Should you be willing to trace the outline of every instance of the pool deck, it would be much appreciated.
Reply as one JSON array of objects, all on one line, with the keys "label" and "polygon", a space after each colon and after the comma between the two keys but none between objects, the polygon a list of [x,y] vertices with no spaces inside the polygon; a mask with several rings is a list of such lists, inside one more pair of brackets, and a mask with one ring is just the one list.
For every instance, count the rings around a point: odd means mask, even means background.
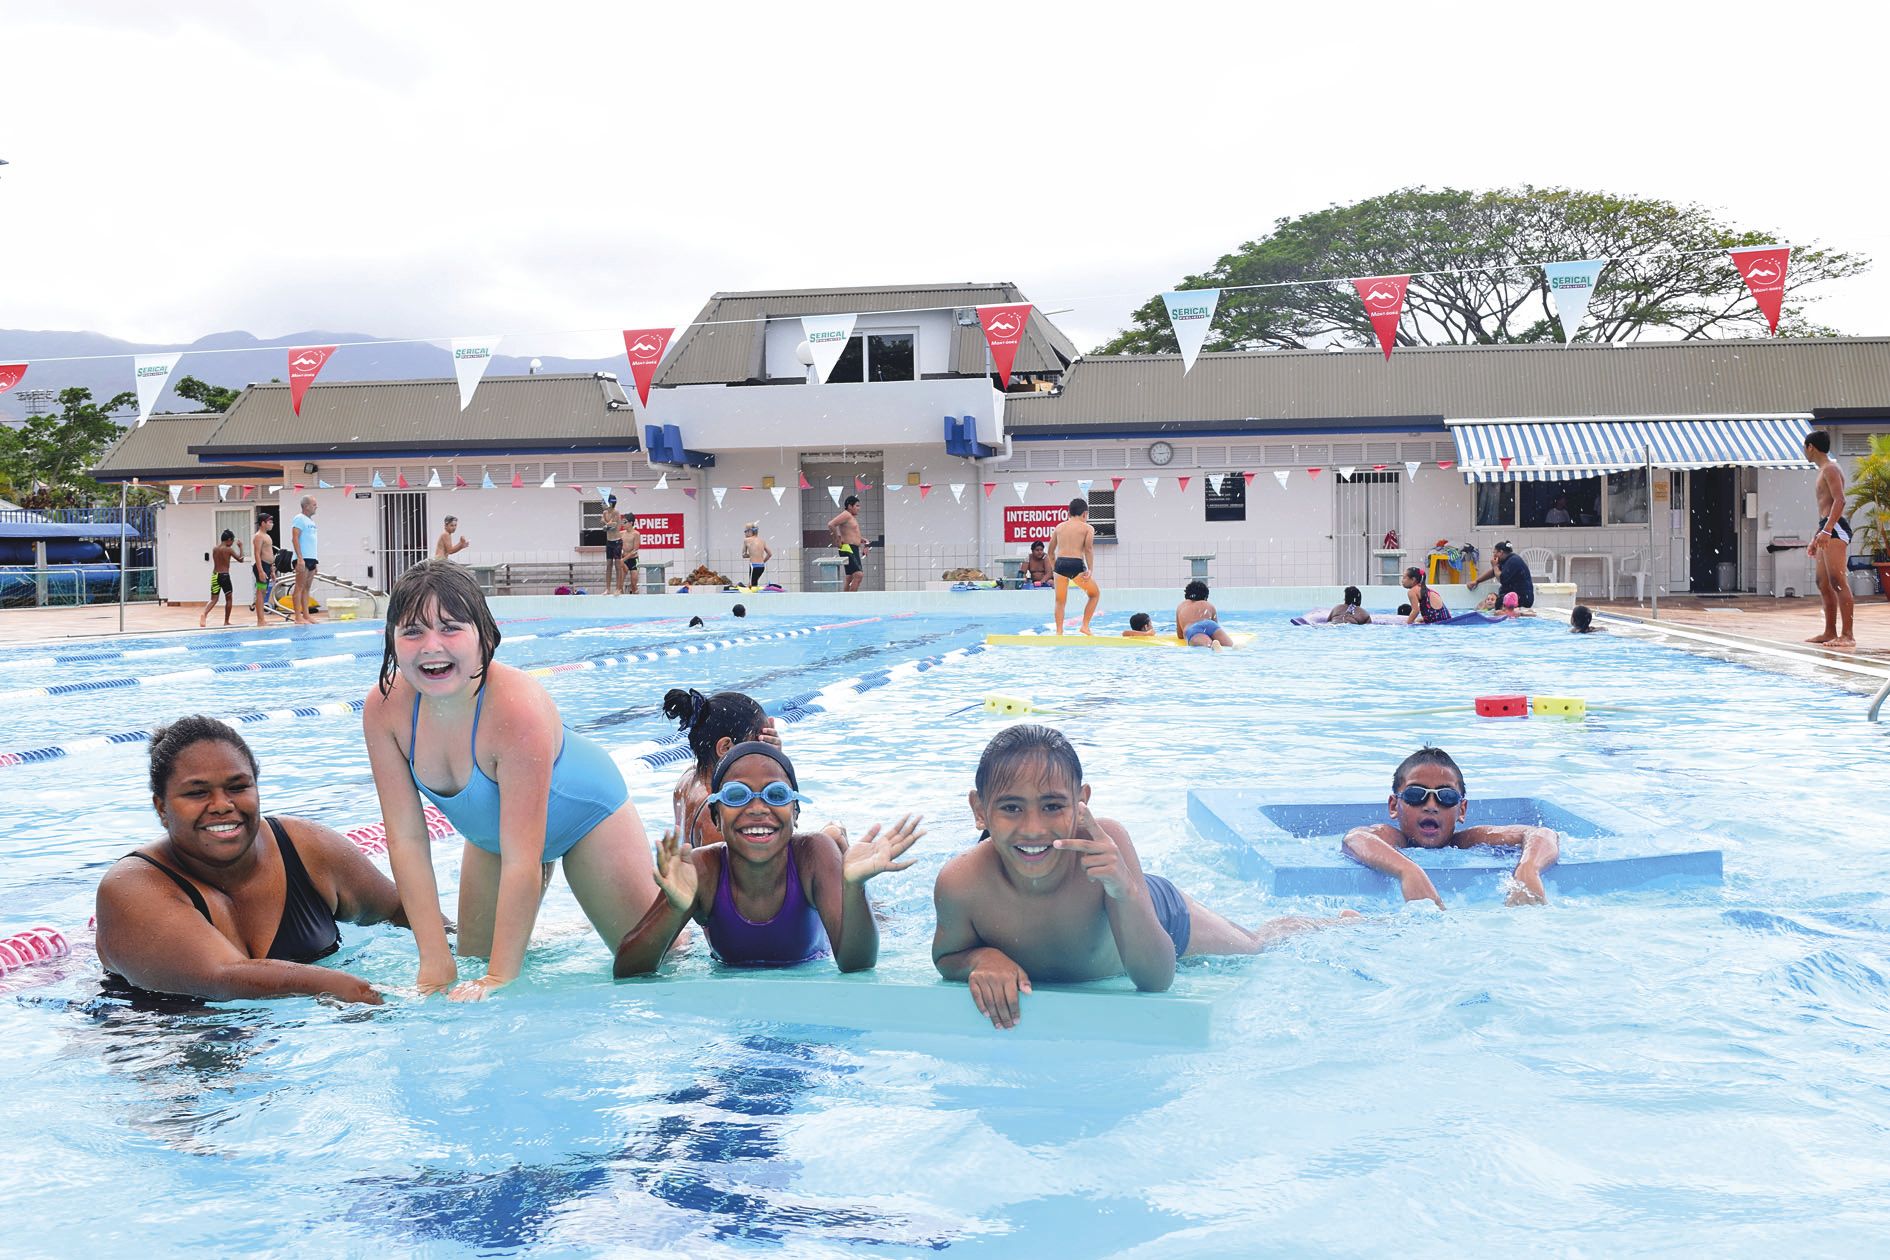
[{"label": "pool deck", "polygon": [[[0,610],[0,644],[56,643],[65,640],[113,636],[198,631],[197,621],[202,605],[168,606],[153,603],[126,604],[122,632],[117,604],[54,608],[24,608]],[[287,627],[288,623],[273,618],[267,627],[256,627],[252,614],[232,617],[230,629],[242,629],[254,634]],[[203,630],[205,634],[224,630],[219,612]]]}]

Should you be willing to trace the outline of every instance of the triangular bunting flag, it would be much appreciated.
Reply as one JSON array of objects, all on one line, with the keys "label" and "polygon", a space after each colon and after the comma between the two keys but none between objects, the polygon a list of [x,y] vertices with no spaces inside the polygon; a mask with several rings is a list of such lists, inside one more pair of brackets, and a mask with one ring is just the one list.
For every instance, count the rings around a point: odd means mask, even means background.
[{"label": "triangular bunting flag", "polygon": [[996,488],[998,483],[994,482],[981,482],[984,497],[988,500],[991,498]]},{"label": "triangular bunting flag", "polygon": [[511,487],[516,489],[523,488],[524,484],[523,474],[515,471],[510,483]]},{"label": "triangular bunting flag", "polygon": [[797,474],[799,478],[799,489],[804,490],[808,490],[813,488],[805,476],[804,471]]},{"label": "triangular bunting flag", "polygon": [[217,491],[219,501],[225,501],[231,488],[229,484],[218,484]]},{"label": "triangular bunting flag", "polygon": [[1421,465],[1421,461],[1406,461],[1405,465],[1409,479],[1414,480]]},{"label": "triangular bunting flag", "polygon": [[[282,488],[280,485],[269,485],[266,492],[269,497],[273,497],[278,495]],[[325,486],[321,488],[330,488]]]},{"label": "triangular bunting flag", "polygon": [[569,488],[581,497],[584,492],[584,487],[580,484],[571,482]]},{"label": "triangular bunting flag", "polygon": [[426,488],[430,489],[437,488],[441,488],[443,484],[442,480],[436,468],[431,468],[429,480],[426,484]]},{"label": "triangular bunting flag", "polygon": [[318,477],[317,484],[317,489],[332,489],[333,487],[331,483],[327,483],[325,480]]},{"label": "triangular bunting flag", "polygon": [[1180,491],[1185,492],[1191,479],[1190,475],[1182,475],[1177,477],[1178,485]]},{"label": "triangular bunting flag", "polygon": [[540,484],[539,488],[554,488],[556,483],[556,473],[549,473]]},{"label": "triangular bunting flag", "polygon": [[711,488],[715,503],[718,508],[722,506],[729,488],[725,486],[715,486]]},{"label": "triangular bunting flag", "polygon": [[1058,484],[1058,480],[1047,480],[1043,483],[1047,486],[1054,486]]},{"label": "triangular bunting flag", "polygon": [[1384,464],[1374,464],[1372,467],[1373,471],[1384,471],[1388,467]]},{"label": "triangular bunting flag", "polygon": [[603,503],[608,503],[612,495],[612,487],[600,485],[596,487],[598,500]]},{"label": "triangular bunting flag", "polygon": [[1451,460],[1441,460],[1437,462],[1437,467],[1441,470],[1447,471],[1453,467],[1456,461]]},{"label": "triangular bunting flag", "polygon": [[404,490],[410,488],[410,483],[405,479],[404,474],[397,470],[397,475],[396,488]]},{"label": "triangular bunting flag", "polygon": [[1028,489],[1029,485],[1028,481],[1014,481],[1012,485],[1019,501],[1022,502]]},{"label": "triangular bunting flag", "polygon": [[464,411],[470,402],[491,361],[495,349],[500,340],[499,335],[469,338],[455,338],[450,342],[460,401],[460,410]]},{"label": "triangular bunting flag", "polygon": [[1190,370],[1208,334],[1220,294],[1220,289],[1202,289],[1198,290],[1163,292],[1161,296],[1177,340],[1184,365],[1184,375]]},{"label": "triangular bunting flag", "polygon": [[834,485],[828,485],[827,490],[831,499],[836,507],[839,507],[841,503],[841,487]]},{"label": "triangular bunting flag", "polygon": [[134,356],[134,372],[138,406],[137,428],[144,425],[165,387],[172,370],[183,355],[181,351],[167,354]]},{"label": "triangular bunting flag", "polygon": [[1287,487],[1290,477],[1290,470],[1286,469],[1277,469],[1272,471],[1275,478],[1283,489]]},{"label": "triangular bunting flag", "polygon": [[695,487],[684,487],[683,492],[687,498],[693,500],[697,498],[699,490]]},{"label": "triangular bunting flag", "polygon": [[1386,359],[1390,358],[1394,346],[1410,277],[1403,275],[1355,279],[1353,283],[1364,306]]},{"label": "triangular bunting flag", "polygon": [[494,483],[488,471],[482,470],[482,475],[481,490],[491,490],[496,488]]},{"label": "triangular bunting flag", "polygon": [[1322,472],[1322,467],[1309,467],[1306,471],[1310,477],[1316,479]]},{"label": "triangular bunting flag", "polygon": [[1501,466],[1505,471],[1510,468],[1512,461],[1512,456],[1505,455],[1500,457],[1500,462]]},{"label": "triangular bunting flag", "polygon": [[926,499],[933,488],[932,484],[921,482],[918,488],[920,493],[921,502]]},{"label": "triangular bunting flag", "polygon": [[169,487],[169,494],[172,505],[179,504],[184,487],[181,485],[174,484]]},{"label": "triangular bunting flag", "polygon": [[653,377],[664,355],[675,330],[671,328],[649,328],[623,331],[626,353],[640,404],[647,409]]},{"label": "triangular bunting flag", "polygon": [[242,485],[240,498],[245,501],[254,497],[256,488],[252,485]]},{"label": "triangular bunting flag", "polygon": [[837,361],[846,348],[857,316],[849,313],[845,314],[801,317],[805,342],[810,349],[818,381],[824,385]]},{"label": "triangular bunting flag", "polygon": [[1349,480],[1354,476],[1355,470],[1355,466],[1341,466],[1338,470],[1341,477]]},{"label": "triangular bunting flag", "polygon": [[[190,487],[193,499],[199,496],[204,487],[202,484],[194,484]],[[299,485],[295,488],[298,492],[303,488]]]},{"label": "triangular bunting flag", "polygon": [[993,365],[1000,381],[1000,387],[1007,389],[1014,361],[1022,340],[1032,307],[1029,303],[981,306],[976,308],[979,319],[985,333]]},{"label": "triangular bunting flag", "polygon": [[298,416],[301,404],[308,389],[337,348],[333,346],[291,348],[288,352],[288,370],[293,414]]},{"label": "triangular bunting flag", "polygon": [[1085,478],[1078,480],[1079,493],[1086,498],[1091,492],[1092,487],[1094,483],[1092,479]]},{"label": "triangular bunting flag", "polygon": [[1151,477],[1144,477],[1142,481],[1148,494],[1152,497],[1156,496],[1159,478],[1150,476]]},{"label": "triangular bunting flag", "polygon": [[[350,483],[343,486],[343,492],[344,496],[351,497],[353,496],[355,488],[354,484]],[[297,487],[298,491],[301,488]]]},{"label": "triangular bunting flag", "polygon": [[1249,471],[1245,471],[1241,474],[1245,486],[1250,488],[1257,474],[1256,472]]},{"label": "triangular bunting flag", "polygon": [[1216,496],[1221,495],[1221,485],[1224,479],[1225,474],[1206,474],[1205,479],[1210,493]]},{"label": "triangular bunting flag", "polygon": [[469,484],[463,476],[455,472],[454,483],[454,489],[466,488]]},{"label": "triangular bunting flag", "polygon": [[856,474],[854,478],[854,490],[863,492],[871,488],[869,483],[863,477]]},{"label": "triangular bunting flag", "polygon": [[1608,259],[1553,262],[1544,265],[1545,281],[1556,306],[1564,343],[1571,342],[1582,324],[1600,272],[1607,265]]},{"label": "triangular bunting flag", "polygon": [[27,372],[29,364],[25,363],[0,365],[0,393],[3,393],[17,385]]},{"label": "triangular bunting flag", "polygon": [[665,472],[660,474],[658,479],[653,488],[659,491],[668,489],[667,473]]},{"label": "triangular bunting flag", "polygon": [[381,475],[376,469],[372,475],[370,484],[372,488],[385,488],[385,483]]},{"label": "triangular bunting flag", "polygon": [[777,507],[782,503],[785,491],[785,487],[778,485],[769,488]]},{"label": "triangular bunting flag", "polygon": [[742,485],[738,488],[743,491],[752,492],[756,487],[752,485]]},{"label": "triangular bunting flag", "polygon": [[1111,483],[1111,487],[1112,493],[1117,492],[1124,478],[1120,476],[1111,476],[1109,479]]},{"label": "triangular bunting flag", "polygon": [[1731,250],[1730,255],[1758,306],[1767,319],[1769,332],[1775,334],[1781,313],[1790,253],[1790,246],[1767,246]]}]

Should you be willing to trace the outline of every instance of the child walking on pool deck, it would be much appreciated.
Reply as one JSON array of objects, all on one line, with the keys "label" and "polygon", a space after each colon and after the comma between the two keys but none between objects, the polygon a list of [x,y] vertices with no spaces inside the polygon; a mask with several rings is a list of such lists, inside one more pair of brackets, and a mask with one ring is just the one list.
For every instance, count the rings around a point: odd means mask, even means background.
[{"label": "child walking on pool deck", "polygon": [[831,954],[842,973],[873,968],[878,958],[878,929],[864,891],[866,882],[879,874],[910,868],[913,859],[899,860],[923,834],[918,816],[906,815],[884,832],[875,824],[851,847],[832,829],[796,835],[802,796],[792,764],[776,745],[755,741],[735,745],[716,764],[709,797],[701,804],[720,843],[689,847],[673,830],[661,841],[654,874],[661,895],[617,947],[614,974],[619,978],[652,973],[690,919],[700,924],[718,959],[729,965],[789,965]]},{"label": "child walking on pool deck", "polygon": [[946,863],[935,883],[937,923],[933,946],[934,962],[945,979],[967,981],[977,1010],[1000,1028],[1014,1027],[1033,981],[1074,984],[1127,973],[1140,991],[1163,991],[1171,985],[1178,956],[1253,954],[1292,933],[1338,921],[1297,917],[1279,918],[1254,929],[1241,928],[1189,897],[1163,877],[1144,874],[1129,835],[1118,821],[1091,816],[1079,757],[1062,733],[1042,725],[1018,724],[999,732],[981,756],[968,802],[983,833],[978,842]]},{"label": "child walking on pool deck", "polygon": [[1343,839],[1344,852],[1364,865],[1399,879],[1405,901],[1428,900],[1444,905],[1426,871],[1401,851],[1408,847],[1431,849],[1489,845],[1521,847],[1521,856],[1514,873],[1515,885],[1507,896],[1508,905],[1542,904],[1547,901],[1540,874],[1559,858],[1559,834],[1545,827],[1515,824],[1459,827],[1468,806],[1462,771],[1445,750],[1424,746],[1405,759],[1396,769],[1388,806],[1391,821],[1352,829]]}]

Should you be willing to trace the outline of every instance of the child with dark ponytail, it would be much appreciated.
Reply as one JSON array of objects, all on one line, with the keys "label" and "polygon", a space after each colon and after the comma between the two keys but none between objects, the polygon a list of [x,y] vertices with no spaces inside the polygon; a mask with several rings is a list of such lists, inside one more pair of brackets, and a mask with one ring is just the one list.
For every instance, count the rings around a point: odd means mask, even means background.
[{"label": "child with dark ponytail", "polygon": [[712,834],[705,840],[699,833],[701,806],[711,792],[710,783],[717,762],[732,746],[759,740],[780,747],[780,740],[773,721],[756,701],[742,692],[725,691],[706,696],[696,689],[671,688],[664,697],[663,712],[684,731],[695,762],[678,781],[673,793],[676,827],[686,845],[693,846],[720,838]]}]

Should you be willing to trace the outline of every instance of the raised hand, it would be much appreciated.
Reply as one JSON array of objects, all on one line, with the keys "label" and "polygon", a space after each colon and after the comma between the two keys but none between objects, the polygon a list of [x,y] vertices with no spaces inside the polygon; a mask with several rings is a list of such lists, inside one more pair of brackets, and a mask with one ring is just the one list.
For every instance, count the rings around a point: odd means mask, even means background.
[{"label": "raised hand", "polygon": [[674,828],[665,831],[656,853],[653,873],[655,881],[671,906],[678,910],[688,910],[693,907],[698,891],[698,873],[689,849]]},{"label": "raised hand", "polygon": [[923,816],[908,814],[900,818],[890,829],[883,832],[877,824],[872,827],[857,841],[849,845],[842,841],[843,880],[849,884],[861,884],[877,875],[892,871],[902,871],[913,865],[917,859],[899,860],[925,832],[921,825]]},{"label": "raised hand", "polygon": [[1054,840],[1054,847],[1077,853],[1086,876],[1102,885],[1105,894],[1119,901],[1129,896],[1128,869],[1115,838],[1096,822],[1086,803],[1078,802],[1076,810],[1075,838]]}]

